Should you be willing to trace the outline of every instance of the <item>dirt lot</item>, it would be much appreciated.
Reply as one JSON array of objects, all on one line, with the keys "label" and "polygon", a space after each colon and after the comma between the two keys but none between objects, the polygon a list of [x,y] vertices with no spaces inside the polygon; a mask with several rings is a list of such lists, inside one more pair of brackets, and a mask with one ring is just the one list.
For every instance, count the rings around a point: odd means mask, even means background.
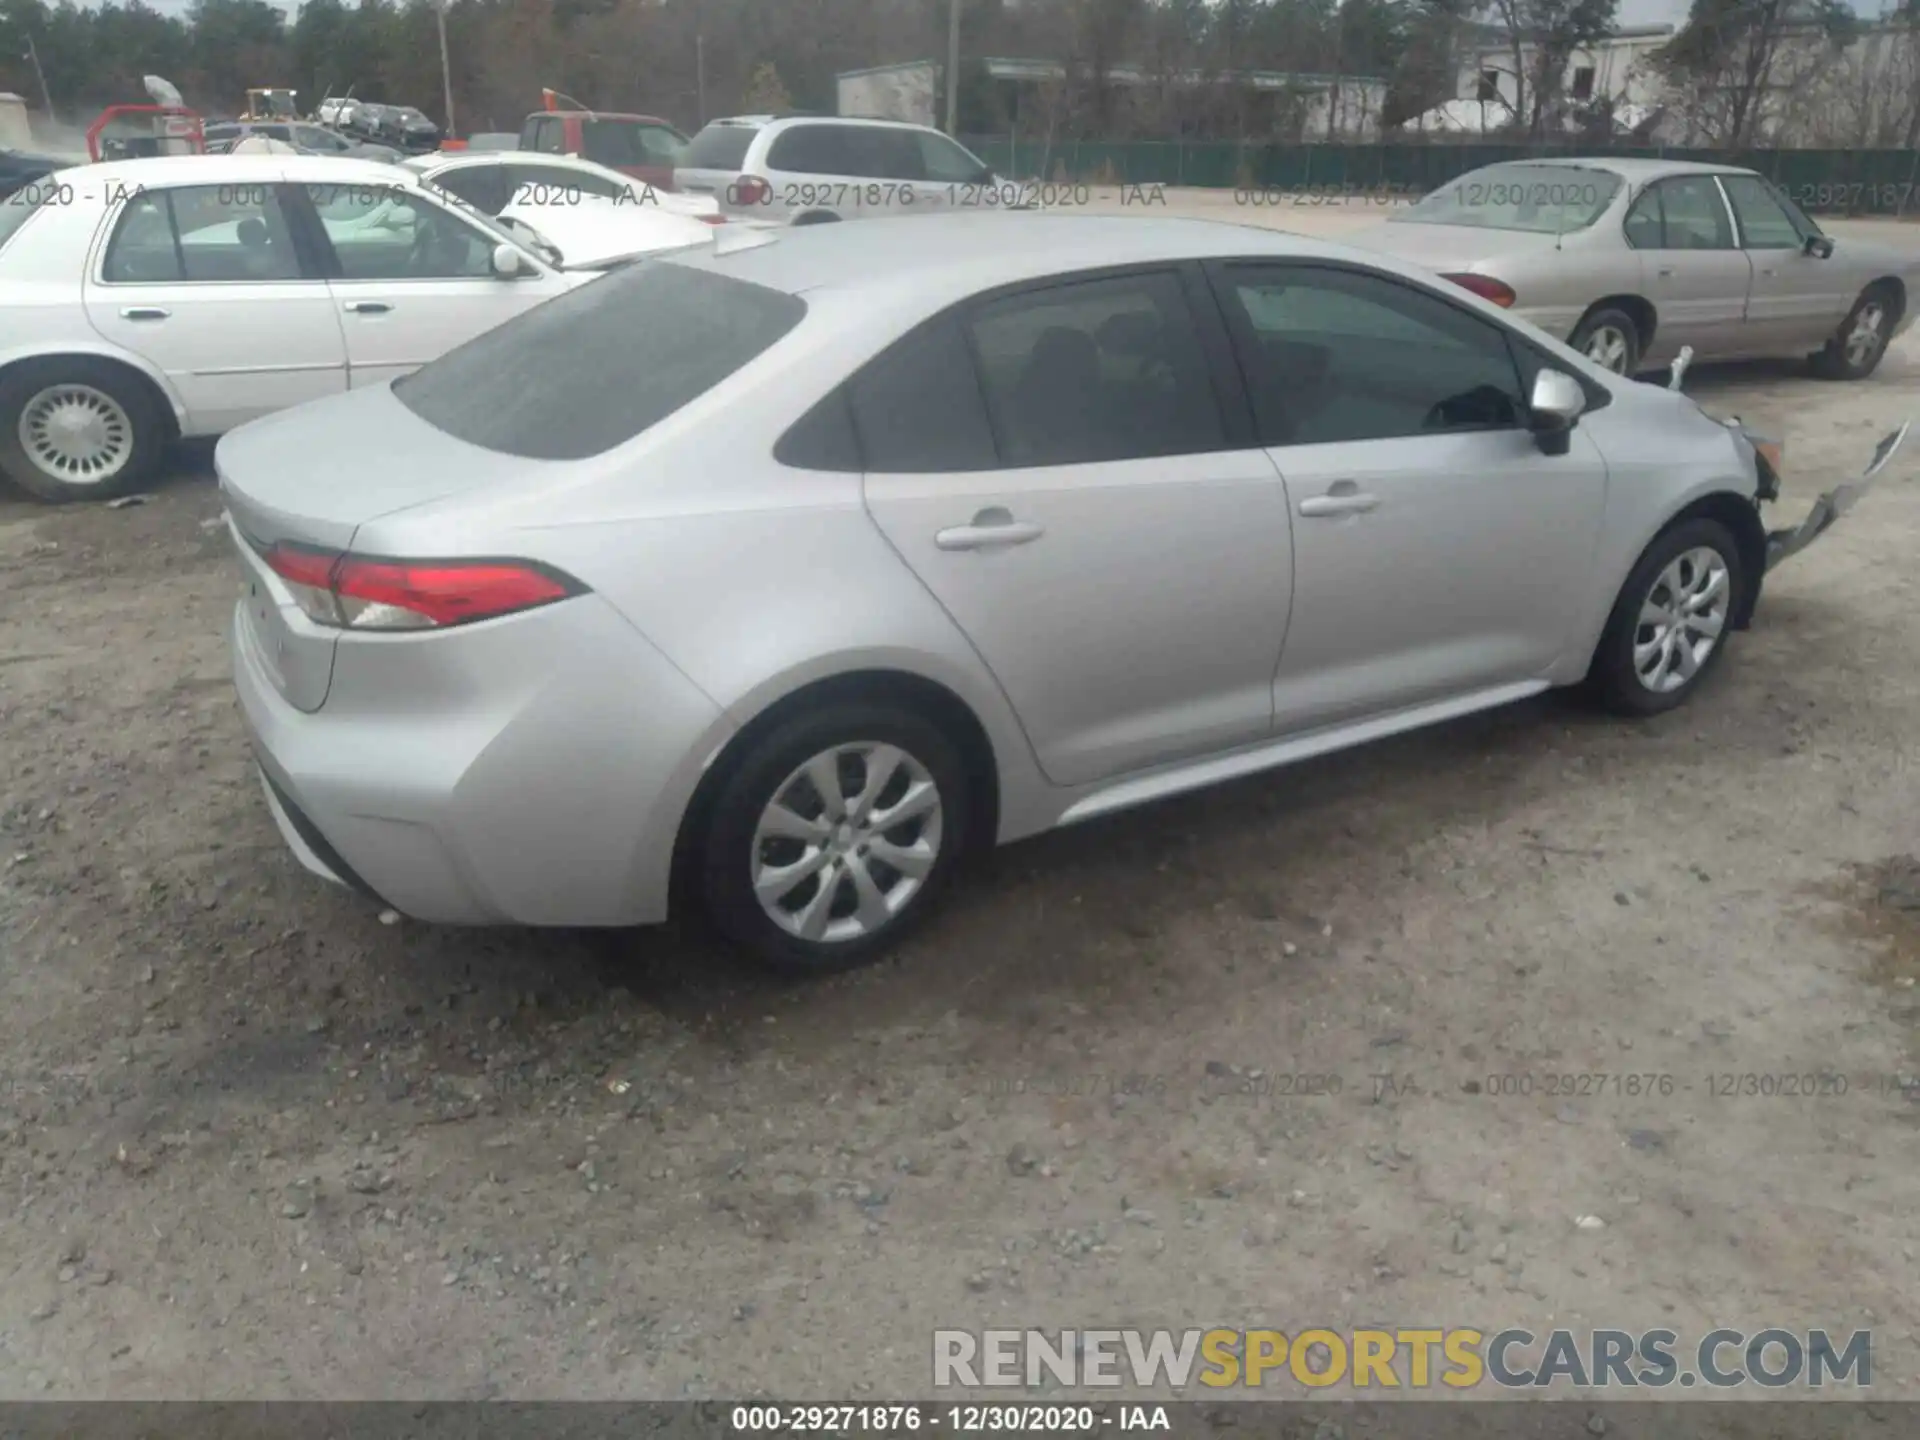
[{"label": "dirt lot", "polygon": [[[1549,699],[1002,851],[897,963],[828,984],[777,986],[686,935],[487,934],[393,924],[296,868],[263,808],[229,692],[222,630],[236,584],[202,455],[138,508],[51,510],[0,497],[0,1389],[13,1397],[912,1395],[929,1390],[929,1332],[940,1326],[1431,1324],[1875,1329],[1875,1389],[1909,1395],[1920,1378],[1919,1102],[1920,887],[1899,862],[1920,850],[1920,495],[1906,454],[1859,513],[1784,572],[1711,688],[1681,714],[1633,727]],[[1903,342],[1868,384],[1822,386],[1782,366],[1699,373],[1690,389],[1790,435],[1789,517],[1920,403],[1920,344]],[[1670,1075],[1672,1093],[1549,1095],[1548,1075]],[[1720,1097],[1708,1076],[1819,1074],[1825,1094]]]}]

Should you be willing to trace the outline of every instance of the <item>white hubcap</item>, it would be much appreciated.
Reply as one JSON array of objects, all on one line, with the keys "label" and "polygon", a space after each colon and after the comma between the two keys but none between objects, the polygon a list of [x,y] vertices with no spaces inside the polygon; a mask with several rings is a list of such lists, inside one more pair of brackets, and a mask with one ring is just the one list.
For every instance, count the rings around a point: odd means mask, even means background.
[{"label": "white hubcap", "polygon": [[112,479],[123,470],[133,454],[133,426],[123,407],[108,394],[85,384],[69,383],[46,388],[29,399],[18,422],[18,439],[28,459],[46,476],[70,484],[98,484]]},{"label": "white hubcap", "polygon": [[1858,312],[1845,340],[1846,353],[1849,362],[1857,366],[1866,364],[1877,352],[1883,342],[1883,329],[1886,312],[1882,304],[1876,301],[1867,304]]},{"label": "white hubcap", "polygon": [[1731,601],[1730,573],[1722,556],[1710,547],[1696,547],[1678,556],[1665,567],[1643,601],[1634,638],[1633,666],[1642,686],[1656,693],[1670,693],[1689,683],[1710,657],[1724,629]]},{"label": "white hubcap", "polygon": [[804,940],[833,943],[869,936],[894,921],[919,893],[939,857],[942,835],[942,799],[930,772],[915,757],[894,745],[860,741],[822,752],[794,770],[775,791],[759,819],[751,849],[751,882],[765,914],[786,932]]}]

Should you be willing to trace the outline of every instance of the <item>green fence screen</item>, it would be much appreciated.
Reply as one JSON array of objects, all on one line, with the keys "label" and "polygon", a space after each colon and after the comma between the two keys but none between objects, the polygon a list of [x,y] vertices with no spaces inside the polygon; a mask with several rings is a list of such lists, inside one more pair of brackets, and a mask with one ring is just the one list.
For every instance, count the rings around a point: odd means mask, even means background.
[{"label": "green fence screen", "polygon": [[1314,145],[1240,144],[1229,142],[1151,142],[1039,141],[1024,137],[963,137],[969,148],[1007,179],[1099,184],[1223,188],[1284,192],[1331,199],[1343,195],[1396,199],[1417,197],[1470,170],[1499,162],[1603,153],[1611,157],[1705,161],[1741,166],[1767,175],[1806,210],[1830,214],[1903,214],[1920,210],[1920,150],[1777,150],[1725,151],[1672,148],[1608,149],[1490,144]]}]

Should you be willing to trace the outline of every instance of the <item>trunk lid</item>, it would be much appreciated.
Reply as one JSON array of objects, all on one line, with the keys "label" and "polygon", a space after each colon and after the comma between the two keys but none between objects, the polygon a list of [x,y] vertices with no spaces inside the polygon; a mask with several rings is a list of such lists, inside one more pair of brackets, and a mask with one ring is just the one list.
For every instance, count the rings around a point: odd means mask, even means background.
[{"label": "trunk lid", "polygon": [[1483,265],[1496,266],[1500,260],[1553,250],[1559,239],[1552,232],[1511,231],[1459,225],[1430,224],[1389,220],[1342,237],[1348,243],[1438,270],[1463,270]]},{"label": "trunk lid", "polygon": [[288,584],[266,564],[262,553],[277,542],[338,552],[349,549],[362,525],[378,517],[525,474],[532,462],[473,446],[440,431],[415,416],[383,384],[264,417],[226,435],[216,447],[215,464],[229,527],[243,570],[234,641],[288,703],[308,713],[322,708],[329,690],[339,631],[309,620]]}]

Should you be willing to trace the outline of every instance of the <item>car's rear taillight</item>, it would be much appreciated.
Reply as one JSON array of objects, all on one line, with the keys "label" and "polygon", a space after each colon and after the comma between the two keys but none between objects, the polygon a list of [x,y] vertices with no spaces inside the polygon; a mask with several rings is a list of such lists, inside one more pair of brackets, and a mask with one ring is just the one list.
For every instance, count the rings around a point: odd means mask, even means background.
[{"label": "car's rear taillight", "polygon": [[709,225],[718,226],[728,223],[728,217],[718,214],[702,214],[694,218]]},{"label": "car's rear taillight", "polygon": [[261,550],[264,561],[285,583],[306,615],[320,625],[361,630],[414,630],[446,627],[504,616],[584,593],[587,588],[563,573],[535,562],[515,560],[411,560],[364,557],[280,542]]},{"label": "car's rear taillight", "polygon": [[1502,308],[1511,308],[1517,297],[1512,288],[1500,281],[1491,277],[1470,273],[1447,273],[1441,277]]},{"label": "car's rear taillight", "polygon": [[734,204],[743,206],[758,205],[770,202],[773,194],[769,182],[757,176],[742,175],[736,179],[729,188],[729,198]]}]

